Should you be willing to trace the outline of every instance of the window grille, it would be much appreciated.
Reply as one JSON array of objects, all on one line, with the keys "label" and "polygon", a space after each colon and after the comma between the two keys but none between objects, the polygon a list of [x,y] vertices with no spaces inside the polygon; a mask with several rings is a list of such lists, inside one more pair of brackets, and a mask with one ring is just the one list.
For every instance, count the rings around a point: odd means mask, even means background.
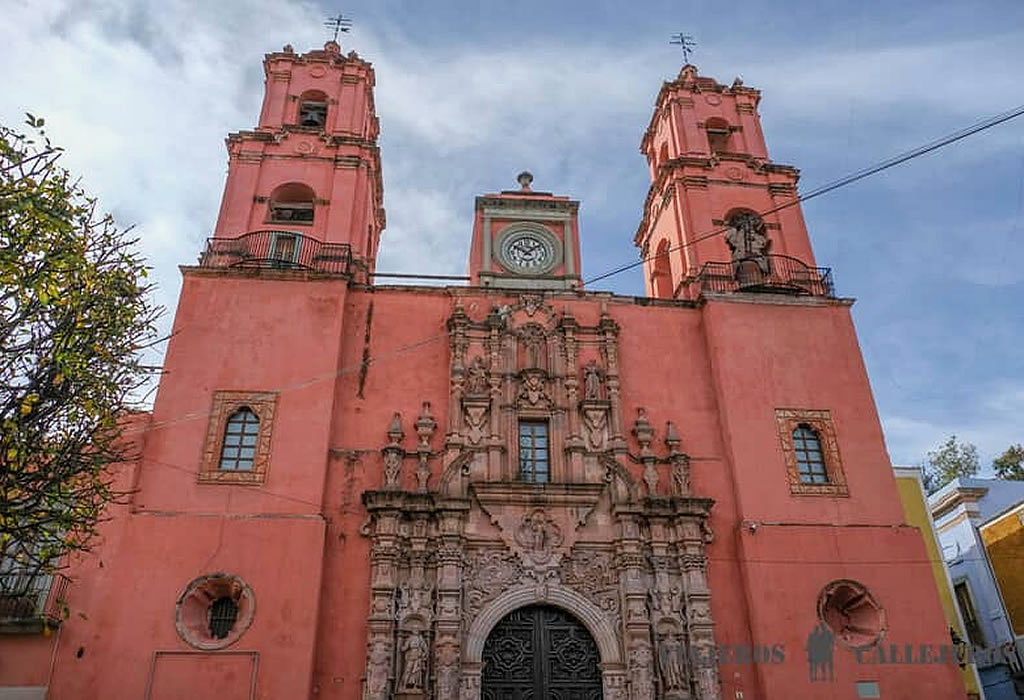
[{"label": "window grille", "polygon": [[520,480],[533,483],[545,483],[549,481],[550,473],[548,430],[548,423],[544,421],[519,421],[519,476]]},{"label": "window grille", "polygon": [[793,432],[793,442],[800,481],[807,484],[828,484],[829,480],[820,440],[818,433],[806,424],[801,424]]},{"label": "window grille", "polygon": [[213,601],[211,605],[210,610],[209,629],[210,635],[216,639],[224,639],[232,630],[237,620],[239,609],[237,604],[231,597],[223,596]]},{"label": "window grille", "polygon": [[229,471],[251,471],[253,467],[259,428],[259,419],[253,411],[247,407],[242,407],[233,413],[229,418],[226,424],[220,459],[219,469]]}]

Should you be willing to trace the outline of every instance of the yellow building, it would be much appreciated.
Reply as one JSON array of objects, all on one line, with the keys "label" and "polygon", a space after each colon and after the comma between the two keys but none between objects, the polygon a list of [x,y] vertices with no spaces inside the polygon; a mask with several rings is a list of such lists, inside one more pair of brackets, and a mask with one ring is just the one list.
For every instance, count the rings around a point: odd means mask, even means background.
[{"label": "yellow building", "polygon": [[1024,503],[1020,503],[1002,513],[995,516],[978,528],[989,557],[992,569],[1002,595],[1004,603],[1014,634],[1018,637],[1024,636],[1024,562]]},{"label": "yellow building", "polygon": [[[956,632],[960,639],[967,639],[964,623],[954,602],[952,582],[942,556],[937,534],[929,510],[919,468],[913,467],[893,467],[900,496],[904,510],[907,524],[918,528],[922,534],[945,617],[948,623]],[[980,683],[975,664],[968,664],[963,669],[963,680],[969,698],[973,699],[980,698]]]}]

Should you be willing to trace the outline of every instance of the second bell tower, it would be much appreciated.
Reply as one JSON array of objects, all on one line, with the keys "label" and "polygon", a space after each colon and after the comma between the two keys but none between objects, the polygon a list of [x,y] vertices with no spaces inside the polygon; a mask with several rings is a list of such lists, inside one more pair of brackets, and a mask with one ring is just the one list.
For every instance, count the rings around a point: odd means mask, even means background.
[{"label": "second bell tower", "polygon": [[659,298],[694,298],[707,286],[693,285],[712,269],[718,277],[732,276],[742,290],[745,281],[778,289],[788,286],[800,294],[801,276],[821,286],[813,271],[814,260],[806,228],[799,205],[778,208],[797,197],[798,169],[770,161],[757,112],[761,92],[745,86],[738,78],[728,87],[711,78],[699,76],[696,66],[685,65],[675,80],[662,84],[650,123],[642,139],[641,150],[648,162],[652,183],[645,203],[643,217],[634,240],[645,259],[645,280],[647,295]]}]

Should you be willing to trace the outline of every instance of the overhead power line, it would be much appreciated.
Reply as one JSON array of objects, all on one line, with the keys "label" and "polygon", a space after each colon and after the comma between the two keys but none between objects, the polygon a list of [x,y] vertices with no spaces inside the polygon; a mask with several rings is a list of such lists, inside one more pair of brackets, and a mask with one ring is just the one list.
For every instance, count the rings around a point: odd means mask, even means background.
[{"label": "overhead power line", "polygon": [[[1010,110],[985,119],[972,125],[873,165],[861,169],[823,185],[780,205],[759,213],[762,217],[810,200],[891,168],[1018,117],[1024,114],[1024,104]],[[657,255],[642,256],[638,261],[621,266],[585,281],[586,285],[605,279],[640,266]],[[729,226],[722,226],[699,234],[691,240],[673,247],[659,254],[680,250],[712,237],[723,234],[729,230]]]}]

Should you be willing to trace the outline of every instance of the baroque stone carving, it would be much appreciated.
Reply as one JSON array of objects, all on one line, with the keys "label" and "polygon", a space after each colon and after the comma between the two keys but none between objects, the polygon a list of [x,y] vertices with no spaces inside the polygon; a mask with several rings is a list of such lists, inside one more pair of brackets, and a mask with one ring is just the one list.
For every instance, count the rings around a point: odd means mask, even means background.
[{"label": "baroque stone carving", "polygon": [[659,649],[658,662],[661,680],[666,691],[679,691],[685,689],[688,684],[686,672],[686,652],[683,644],[677,635],[667,635],[658,642]]},{"label": "baroque stone carving", "polygon": [[593,450],[598,451],[605,449],[607,438],[607,409],[602,406],[597,407],[583,407],[583,420],[586,433],[586,443],[589,448]]},{"label": "baroque stone carving", "polygon": [[652,666],[652,652],[650,646],[645,642],[640,642],[631,648],[629,652],[630,694],[631,700],[653,700],[655,696],[654,678]]},{"label": "baroque stone carving", "polygon": [[439,645],[437,657],[437,696],[440,700],[457,698],[459,683],[459,651],[455,644],[450,642],[446,642]]},{"label": "baroque stone carving", "polygon": [[[478,307],[456,301],[449,319],[451,395],[445,409],[444,444],[437,453],[430,448],[437,425],[431,405],[423,405],[413,425],[415,442],[405,451],[401,415],[393,416],[383,447],[381,486],[361,494],[368,516],[361,533],[370,538],[371,570],[364,700],[398,698],[480,700],[484,640],[472,625],[487,625],[506,600],[545,602],[575,600],[581,621],[597,616],[619,640],[600,647],[612,664],[602,668],[605,698],[612,700],[718,700],[717,669],[691,665],[689,649],[713,649],[715,644],[706,569],[711,501],[692,496],[688,458],[674,424],[665,424],[664,446],[644,410],[631,422],[623,417],[618,341],[620,330],[604,305],[599,322],[591,327],[524,294],[515,306],[498,302],[476,320],[468,315]],[[518,421],[547,421],[548,483],[538,484],[518,481]],[[442,464],[441,477],[432,483],[425,461],[437,457]],[[402,473],[404,460],[419,459],[416,475]]]},{"label": "baroque stone carving", "polygon": [[485,363],[482,357],[476,356],[471,362],[467,369],[466,384],[466,395],[487,395],[489,392],[489,374]]},{"label": "baroque stone carving", "polygon": [[588,364],[584,366],[584,400],[600,400],[604,398],[604,380],[600,369],[595,361],[591,360]]},{"label": "baroque stone carving", "polygon": [[522,521],[516,530],[515,535],[516,542],[522,547],[531,561],[538,565],[543,565],[549,562],[554,552],[562,543],[564,539],[561,529],[555,521],[551,519],[543,509],[538,509],[523,517]]},{"label": "baroque stone carving", "polygon": [[427,647],[422,635],[417,631],[413,631],[402,644],[403,660],[402,671],[400,679],[399,688],[406,691],[423,689],[425,684]]},{"label": "baroque stone carving", "polygon": [[543,372],[539,371],[530,371],[528,370],[523,372],[521,379],[521,386],[519,394],[519,400],[531,406],[546,405],[550,403],[550,399],[547,393],[547,380]]},{"label": "baroque stone carving", "polygon": [[386,642],[380,639],[372,642],[368,657],[368,668],[366,678],[366,700],[382,700],[387,697],[388,685],[391,662],[391,646]]},{"label": "baroque stone carving", "polygon": [[613,553],[598,550],[574,549],[572,557],[563,563],[561,570],[562,583],[580,592],[601,609],[618,628],[620,619],[620,603],[619,576],[615,566]]},{"label": "baroque stone carving", "polygon": [[487,429],[489,418],[489,403],[477,404],[471,404],[467,402],[464,407],[465,433],[470,443],[476,445],[489,433]]},{"label": "baroque stone carving", "polygon": [[465,592],[464,603],[468,618],[472,619],[488,601],[505,589],[520,582],[523,577],[523,568],[519,559],[503,548],[501,549],[479,550],[468,557],[465,579]]},{"label": "baroque stone carving", "polygon": [[742,212],[731,216],[728,223],[729,227],[726,237],[726,241],[732,253],[733,263],[748,261],[753,261],[764,275],[768,275],[770,271],[768,252],[771,242],[766,233],[765,223],[760,216],[752,212]]}]

